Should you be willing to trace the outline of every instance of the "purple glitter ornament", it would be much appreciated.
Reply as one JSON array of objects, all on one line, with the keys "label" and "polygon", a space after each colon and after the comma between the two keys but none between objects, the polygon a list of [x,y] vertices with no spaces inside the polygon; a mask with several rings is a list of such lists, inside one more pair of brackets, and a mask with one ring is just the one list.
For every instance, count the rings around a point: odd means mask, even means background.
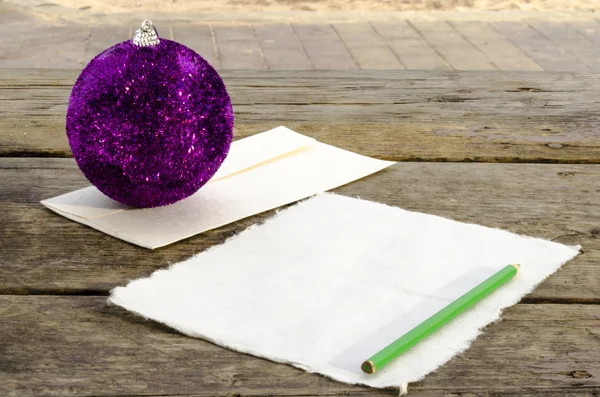
[{"label": "purple glitter ornament", "polygon": [[105,194],[115,200],[135,207],[153,207],[171,204],[192,195],[214,175],[227,155],[231,143],[233,127],[233,109],[223,81],[211,65],[191,49],[173,41],[159,39],[150,21],[145,21],[132,40],[121,43],[109,48],[94,58],[81,73],[72,90],[67,111],[66,130],[73,154],[80,168],[89,181]]}]

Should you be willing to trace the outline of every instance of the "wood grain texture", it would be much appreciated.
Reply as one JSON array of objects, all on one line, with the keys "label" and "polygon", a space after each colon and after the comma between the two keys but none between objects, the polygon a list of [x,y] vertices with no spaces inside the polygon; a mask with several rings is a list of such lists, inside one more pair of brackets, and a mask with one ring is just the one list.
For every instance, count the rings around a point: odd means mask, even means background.
[{"label": "wood grain texture", "polygon": [[[339,194],[359,197],[405,208],[585,247],[585,252],[553,274],[517,305],[506,310],[502,321],[488,326],[471,348],[408,389],[411,397],[474,396],[600,397],[600,200],[600,138],[597,112],[600,89],[600,76],[590,74],[505,72],[273,72],[237,71],[222,73],[234,101],[237,139],[282,124],[330,144],[379,158],[424,161],[400,163],[374,175],[335,190]],[[287,366],[229,351],[200,340],[190,338],[104,303],[109,290],[189,257],[274,214],[272,210],[154,251],[134,246],[64,218],[43,208],[38,201],[88,185],[71,157],[64,131],[64,115],[68,96],[78,70],[0,70],[0,396],[224,396],[395,396],[398,390],[379,390],[343,384]],[[494,164],[480,162],[542,162],[595,164]],[[459,161],[463,163],[435,163],[430,161]]]},{"label": "wood grain texture", "polygon": [[[244,137],[282,124],[323,141],[378,158],[394,160],[451,161],[600,163],[600,136],[598,132],[600,100],[600,77],[592,74],[580,75],[570,73],[386,71],[340,72],[307,71],[303,72],[230,72],[222,73],[232,97],[236,116],[236,138]],[[34,156],[71,157],[64,129],[66,106],[71,87],[77,75],[76,71],[24,71],[0,69],[0,124],[0,156]]]},{"label": "wood grain texture", "polygon": [[[187,337],[158,324],[144,320],[116,307],[108,307],[103,297],[0,296],[0,316],[3,331],[2,358],[0,362],[0,396],[127,396],[131,395],[176,396],[397,396],[397,390],[379,390],[344,384],[282,364],[275,363],[230,351],[204,341]],[[526,395],[546,396],[553,392],[582,397],[600,389],[600,305],[585,305],[521,304],[505,310],[502,321],[490,325],[468,350],[419,382],[409,386],[409,396],[440,396],[446,393],[474,393],[497,396]]]},{"label": "wood grain texture", "polygon": [[[597,199],[600,193],[600,165],[554,165],[431,163],[400,163],[369,177],[335,190],[335,192],[464,221],[502,228],[522,234],[537,236],[573,245],[582,244],[586,252],[542,284],[529,298],[538,301],[600,302],[600,269],[597,265],[600,255],[600,203]],[[42,207],[38,201],[88,185],[72,159],[6,159],[0,159],[0,172],[3,176],[0,194],[0,293],[25,294],[105,294],[112,288],[189,257],[272,215],[272,211],[211,231],[154,251],[134,246],[64,218]]]}]

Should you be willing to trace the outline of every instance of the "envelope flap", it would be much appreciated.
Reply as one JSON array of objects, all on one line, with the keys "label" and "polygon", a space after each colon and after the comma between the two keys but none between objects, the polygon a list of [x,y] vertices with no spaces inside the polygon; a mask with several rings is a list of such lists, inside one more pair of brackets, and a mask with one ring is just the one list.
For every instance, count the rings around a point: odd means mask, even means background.
[{"label": "envelope flap", "polygon": [[[285,127],[281,126],[271,130],[242,139],[232,143],[229,154],[218,171],[209,182],[210,183],[220,179],[224,179],[242,171],[281,157],[300,149],[316,144],[316,140],[293,131]],[[91,186],[40,202],[47,207],[75,216],[90,219],[103,217],[127,209],[134,208],[108,198],[95,187]]]},{"label": "envelope flap", "polygon": [[316,144],[316,140],[293,131],[285,127],[281,126],[271,130],[242,139],[232,143],[229,154],[211,181],[222,179],[249,168],[285,155],[302,148]]}]

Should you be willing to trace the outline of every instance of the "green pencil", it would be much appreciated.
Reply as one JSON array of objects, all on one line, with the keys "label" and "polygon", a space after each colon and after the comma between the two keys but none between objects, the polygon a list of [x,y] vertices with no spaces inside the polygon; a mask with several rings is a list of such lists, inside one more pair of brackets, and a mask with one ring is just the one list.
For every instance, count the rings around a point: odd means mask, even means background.
[{"label": "green pencil", "polygon": [[503,285],[514,277],[521,266],[516,264],[512,264],[507,266],[448,305],[383,349],[372,356],[361,365],[361,369],[368,374],[372,374],[381,369],[400,355],[408,350],[444,325]]}]

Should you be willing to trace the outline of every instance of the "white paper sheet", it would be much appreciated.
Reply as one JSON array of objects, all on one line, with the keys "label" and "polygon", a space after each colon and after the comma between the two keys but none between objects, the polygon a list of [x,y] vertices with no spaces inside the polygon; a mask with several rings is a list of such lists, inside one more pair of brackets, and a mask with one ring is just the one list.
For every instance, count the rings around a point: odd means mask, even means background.
[{"label": "white paper sheet", "polygon": [[[252,227],[226,242],[171,267],[112,291],[110,302],[174,328],[190,336],[203,338],[231,349],[286,363],[348,383],[358,383],[376,387],[402,386],[420,379],[466,349],[484,326],[498,319],[502,309],[513,304],[564,263],[577,255],[579,248],[416,212],[332,194],[322,194],[283,211],[263,224]],[[517,277],[445,327],[374,375],[363,374],[359,366],[367,358],[511,262],[522,265]]]},{"label": "white paper sheet", "polygon": [[94,187],[85,188],[50,199],[42,201],[43,205],[66,217],[131,243],[152,249],[158,248],[205,231],[278,207],[345,184],[376,172],[395,163],[370,158],[324,144],[282,126],[233,143],[227,158],[213,179],[195,194],[182,201],[165,207],[141,209],[126,206],[105,196]]}]

